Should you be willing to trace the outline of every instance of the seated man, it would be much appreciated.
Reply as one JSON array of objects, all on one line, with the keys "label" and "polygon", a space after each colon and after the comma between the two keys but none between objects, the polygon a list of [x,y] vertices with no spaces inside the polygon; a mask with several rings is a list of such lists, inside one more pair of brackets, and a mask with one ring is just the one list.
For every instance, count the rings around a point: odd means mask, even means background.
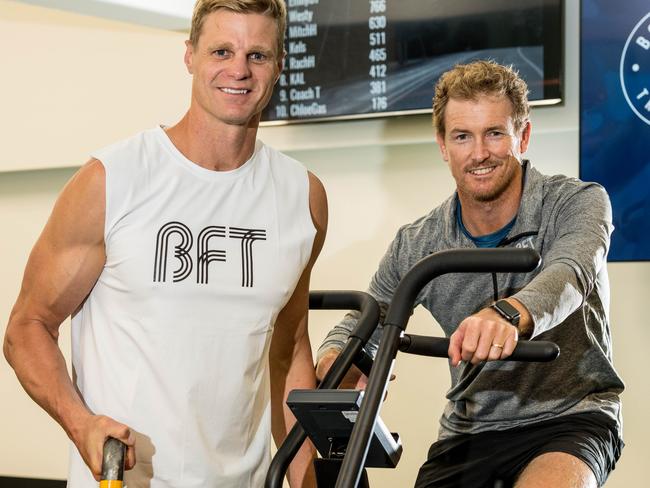
[{"label": "seated man", "polygon": [[[609,292],[606,259],[612,229],[610,204],[606,192],[598,185],[563,176],[543,176],[524,158],[531,135],[526,83],[511,69],[492,62],[481,61],[458,66],[443,75],[435,88],[434,124],[443,159],[448,163],[457,186],[455,193],[429,214],[399,229],[368,288],[385,311],[401,278],[420,258],[445,249],[485,247],[534,248],[542,257],[542,267],[526,274],[445,275],[434,280],[421,292],[416,303],[427,308],[450,337],[449,355],[452,386],[447,395],[449,401],[440,420],[439,440],[433,444],[416,480],[416,487],[491,487],[497,479],[518,487],[601,487],[618,459],[622,448],[620,394],[625,386],[612,365],[612,346],[608,320]],[[552,363],[498,362],[511,354],[519,337],[538,338],[558,343],[563,353]],[[318,376],[330,366],[354,325],[358,314],[350,314],[330,332],[319,351]],[[370,344],[376,349],[377,337]]]}]

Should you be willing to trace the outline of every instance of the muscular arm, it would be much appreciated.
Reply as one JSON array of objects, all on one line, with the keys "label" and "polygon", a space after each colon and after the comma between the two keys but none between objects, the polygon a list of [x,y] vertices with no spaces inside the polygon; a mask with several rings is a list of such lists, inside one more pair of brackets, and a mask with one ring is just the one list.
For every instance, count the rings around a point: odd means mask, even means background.
[{"label": "muscular arm", "polygon": [[[327,203],[325,191],[320,181],[310,173],[310,208],[313,221],[317,231],[310,259],[289,301],[280,313],[276,322],[270,353],[272,420],[272,431],[277,445],[282,442],[296,421],[286,403],[286,398],[291,390],[299,388],[315,388],[315,376],[307,325],[309,298],[309,283],[311,270],[324,242],[327,226]],[[313,449],[307,442],[296,457],[289,470],[289,479],[291,487],[302,487],[315,486],[311,464],[314,453]]]},{"label": "muscular arm", "polygon": [[[72,382],[67,370],[64,358],[58,346],[59,327],[64,320],[78,309],[96,282],[105,262],[103,234],[104,218],[104,171],[100,161],[93,160],[87,164],[71,179],[62,192],[42,233],[31,252],[25,271],[20,293],[11,313],[4,340],[4,353],[22,385],[31,398],[59,423],[77,447],[96,478],[101,468],[101,453],[105,435],[112,435],[133,446],[128,428],[105,417],[95,416],[88,410]],[[128,468],[134,464],[133,451],[129,449]]]}]

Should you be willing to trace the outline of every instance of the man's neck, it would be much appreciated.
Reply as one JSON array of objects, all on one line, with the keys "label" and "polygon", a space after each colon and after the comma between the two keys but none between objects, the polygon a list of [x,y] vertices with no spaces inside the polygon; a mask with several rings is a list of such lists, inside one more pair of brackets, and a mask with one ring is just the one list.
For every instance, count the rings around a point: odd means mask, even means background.
[{"label": "man's neck", "polygon": [[522,194],[521,178],[518,185],[513,185],[509,188],[495,200],[485,202],[476,200],[460,193],[458,194],[461,203],[462,219],[463,224],[468,232],[473,236],[484,236],[498,231],[511,222],[518,212]]},{"label": "man's neck", "polygon": [[190,110],[176,125],[165,130],[174,145],[187,159],[204,168],[215,171],[227,171],[236,169],[244,164],[252,155],[254,151],[257,132],[257,123],[247,127],[227,125],[223,123],[203,120]]}]

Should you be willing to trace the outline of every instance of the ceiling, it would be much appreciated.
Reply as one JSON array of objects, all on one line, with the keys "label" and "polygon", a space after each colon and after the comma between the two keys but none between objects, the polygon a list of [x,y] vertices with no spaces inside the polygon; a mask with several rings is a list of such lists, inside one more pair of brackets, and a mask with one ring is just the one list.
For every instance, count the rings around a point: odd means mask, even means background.
[{"label": "ceiling", "polygon": [[25,3],[111,19],[159,28],[180,31],[188,31],[193,7],[195,0],[17,0]]}]

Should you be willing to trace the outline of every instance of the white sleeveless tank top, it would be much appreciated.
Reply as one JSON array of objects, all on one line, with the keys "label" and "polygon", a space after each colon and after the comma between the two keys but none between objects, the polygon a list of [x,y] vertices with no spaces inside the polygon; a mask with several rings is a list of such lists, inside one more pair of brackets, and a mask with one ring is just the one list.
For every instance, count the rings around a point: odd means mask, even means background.
[{"label": "white sleeveless tank top", "polygon": [[[206,170],[186,159],[174,146],[162,128],[158,127],[94,153],[106,170],[105,267],[82,309],[72,317],[72,358],[76,384],[92,412],[107,415],[130,426],[136,434],[137,468],[124,474],[127,488],[238,488],[262,486],[270,456],[270,403],[268,353],[274,323],[281,309],[287,303],[310,256],[315,233],[309,210],[309,183],[306,169],[296,161],[258,142],[252,158],[236,170],[224,172]],[[71,448],[68,488],[87,488],[97,485],[75,448]]]}]

